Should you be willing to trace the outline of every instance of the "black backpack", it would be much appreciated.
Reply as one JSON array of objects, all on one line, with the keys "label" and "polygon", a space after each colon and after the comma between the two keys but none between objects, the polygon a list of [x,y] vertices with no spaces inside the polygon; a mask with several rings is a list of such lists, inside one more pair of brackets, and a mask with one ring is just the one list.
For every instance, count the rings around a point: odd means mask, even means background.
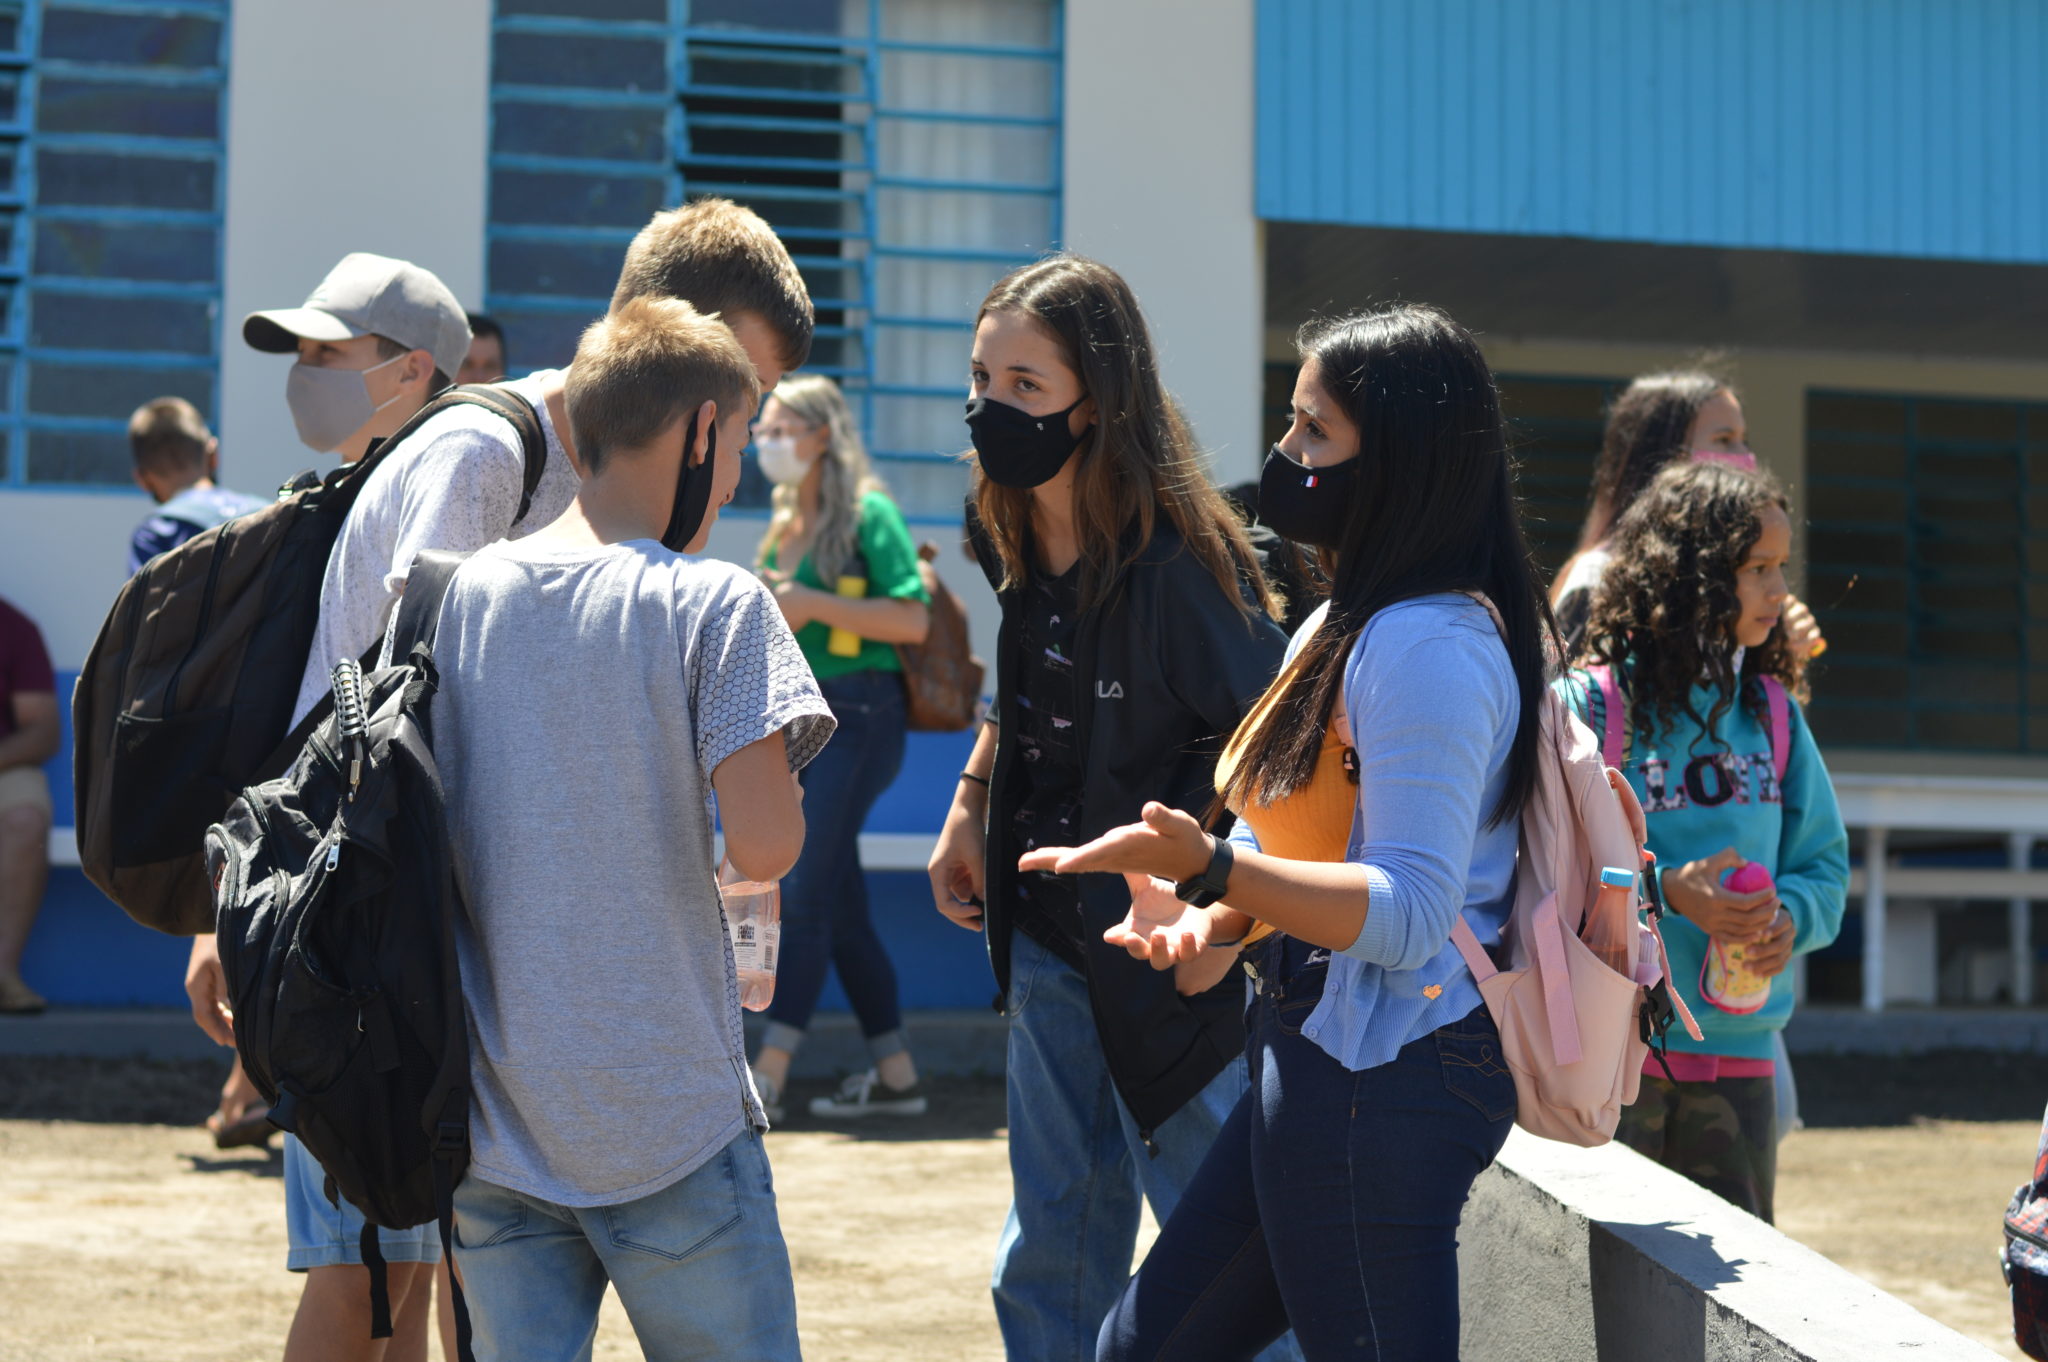
[{"label": "black backpack", "polygon": [[[413,567],[394,630],[393,664],[365,672],[354,659],[336,664],[332,705],[283,775],[245,790],[204,835],[204,864],[217,907],[216,934],[243,1068],[270,1104],[271,1123],[296,1135],[327,1172],[329,1198],[345,1197],[367,1220],[360,1247],[371,1277],[373,1338],[391,1335],[389,1300],[376,1232],[438,1221],[445,1254],[452,1251],[452,1194],[468,1165],[469,1041],[453,932],[462,901],[431,738],[430,709],[438,681],[430,650],[439,607],[461,555],[423,554]],[[469,1318],[459,1285],[454,1292],[462,1357],[469,1359]]]},{"label": "black backpack", "polygon": [[204,532],[146,564],[120,591],[86,660],[73,699],[75,822],[81,866],[90,880],[140,923],[168,933],[194,936],[212,929],[212,906],[201,855],[201,838],[240,790],[273,774],[297,753],[307,727],[290,733],[293,708],[311,647],[327,563],[346,518],[371,471],[426,421],[456,405],[480,405],[510,422],[525,453],[524,490],[516,519],[524,518],[546,465],[546,439],[537,415],[526,398],[493,384],[447,388],[362,460],[325,475],[301,474],[269,505]]}]

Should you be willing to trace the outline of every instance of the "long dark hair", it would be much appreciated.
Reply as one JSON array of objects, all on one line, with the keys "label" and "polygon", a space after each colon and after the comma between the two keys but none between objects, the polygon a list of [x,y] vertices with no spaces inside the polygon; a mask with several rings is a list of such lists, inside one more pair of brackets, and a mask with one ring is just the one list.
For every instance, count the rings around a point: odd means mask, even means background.
[{"label": "long dark hair", "polygon": [[1249,734],[1224,797],[1234,806],[1271,802],[1303,787],[1313,774],[1352,647],[1373,614],[1403,600],[1439,592],[1483,591],[1500,610],[1521,708],[1505,789],[1488,826],[1519,815],[1535,785],[1541,697],[1546,681],[1546,641],[1555,631],[1525,545],[1499,396],[1492,374],[1472,336],[1439,308],[1400,303],[1342,319],[1311,321],[1296,335],[1303,366],[1315,365],[1316,382],[1358,429],[1360,476],[1333,563],[1329,613],[1279,683],[1286,687],[1269,721]]},{"label": "long dark hair", "polygon": [[[1804,701],[1804,670],[1788,648],[1782,620],[1763,645],[1745,650],[1739,677],[1735,670],[1733,629],[1741,611],[1736,574],[1762,533],[1762,517],[1769,506],[1790,513],[1787,497],[1775,478],[1711,463],[1684,463],[1665,468],[1617,521],[1612,541],[1613,556],[1594,594],[1585,645],[1589,659],[1609,663],[1628,681],[1633,724],[1648,731],[1668,730],[1683,714],[1711,735],[1751,678],[1773,675]],[[1706,716],[1693,707],[1693,689],[1703,681],[1717,694]]]},{"label": "long dark hair", "polygon": [[[1209,477],[1180,409],[1163,388],[1147,326],[1131,288],[1113,269],[1084,257],[1059,253],[1018,269],[997,282],[981,305],[975,321],[998,311],[1026,316],[1051,336],[1099,415],[1082,446],[1072,494],[1080,557],[1079,605],[1085,611],[1101,604],[1152,537],[1162,512],[1231,601],[1241,603],[1248,587],[1258,607],[1275,616],[1281,609],[1265,580],[1244,528]],[[1002,560],[1006,589],[1025,581],[1033,493],[987,480],[976,466],[972,493],[978,518]]]},{"label": "long dark hair", "polygon": [[1591,492],[1591,501],[1578,546],[1584,552],[1609,537],[1616,521],[1666,465],[1689,454],[1686,441],[1699,412],[1717,393],[1734,390],[1727,380],[1705,369],[1691,368],[1640,375],[1616,398],[1609,409]]}]

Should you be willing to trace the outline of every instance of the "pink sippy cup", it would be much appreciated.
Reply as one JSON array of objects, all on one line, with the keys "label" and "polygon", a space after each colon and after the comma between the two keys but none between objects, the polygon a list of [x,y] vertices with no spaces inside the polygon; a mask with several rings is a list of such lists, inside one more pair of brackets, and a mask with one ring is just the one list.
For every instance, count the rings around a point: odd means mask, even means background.
[{"label": "pink sippy cup", "polygon": [[[1755,974],[1746,967],[1748,947],[1744,945],[1726,945],[1711,938],[1700,976],[1700,995],[1709,1003],[1722,1011],[1737,1015],[1750,1014],[1762,1008],[1770,995],[1771,979]],[[1727,873],[1723,880],[1725,886],[1736,893],[1751,894],[1773,887],[1774,881],[1768,870],[1758,862],[1746,862]]]}]

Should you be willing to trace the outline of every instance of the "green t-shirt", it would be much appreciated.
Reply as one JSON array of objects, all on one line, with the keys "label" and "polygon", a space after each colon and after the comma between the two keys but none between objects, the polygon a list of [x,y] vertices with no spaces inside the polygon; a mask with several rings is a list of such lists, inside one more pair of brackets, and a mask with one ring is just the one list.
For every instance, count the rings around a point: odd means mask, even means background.
[{"label": "green t-shirt", "polygon": [[[930,603],[919,571],[917,550],[900,510],[887,495],[872,490],[861,497],[856,556],[841,569],[846,576],[860,576],[865,568],[867,598],[908,599]],[[815,620],[796,632],[796,641],[819,681],[866,670],[901,671],[901,664],[894,645],[862,638],[857,656],[840,656],[827,651],[832,626]],[[795,580],[805,586],[828,591],[834,589],[820,578],[811,556],[807,553],[795,572]],[[764,558],[768,568],[779,568],[779,545]]]}]

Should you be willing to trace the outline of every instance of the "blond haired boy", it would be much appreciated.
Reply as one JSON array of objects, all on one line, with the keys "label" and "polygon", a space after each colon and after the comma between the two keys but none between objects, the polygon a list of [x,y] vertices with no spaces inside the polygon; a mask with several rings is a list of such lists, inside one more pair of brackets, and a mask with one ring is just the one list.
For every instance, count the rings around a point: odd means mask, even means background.
[{"label": "blond haired boy", "polygon": [[541,532],[479,550],[454,575],[438,620],[435,746],[469,903],[457,937],[472,1032],[472,1165],[455,1195],[457,1264],[471,1303],[478,1358],[586,1357],[607,1280],[616,1286],[647,1356],[667,1358],[797,1358],[794,1297],[761,1134],[767,1121],[746,1069],[736,981],[716,887],[709,796],[716,792],[732,865],[746,879],[779,879],[800,853],[804,822],[795,774],[823,745],[834,723],[771,594],[750,572],[694,556],[735,487],[759,384],[732,331],[680,301],[640,297],[622,303],[585,333],[567,380],[567,411],[587,474],[571,507]]}]

